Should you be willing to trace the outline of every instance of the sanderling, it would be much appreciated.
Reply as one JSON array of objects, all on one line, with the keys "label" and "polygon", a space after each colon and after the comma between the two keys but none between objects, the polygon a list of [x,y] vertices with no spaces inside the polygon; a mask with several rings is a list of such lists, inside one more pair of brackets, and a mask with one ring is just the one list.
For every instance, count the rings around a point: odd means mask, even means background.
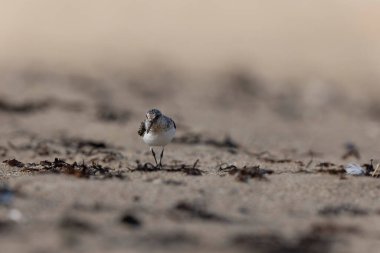
[{"label": "sanderling", "polygon": [[[174,137],[176,130],[176,125],[174,121],[170,118],[162,114],[159,110],[155,109],[151,109],[146,113],[146,117],[145,121],[141,122],[140,127],[137,133],[142,137],[144,142],[149,145],[155,161],[157,167],[162,167],[162,160],[165,146],[171,142]],[[159,163],[157,162],[156,155],[154,151],[153,147],[161,147],[162,149],[160,157]]]}]

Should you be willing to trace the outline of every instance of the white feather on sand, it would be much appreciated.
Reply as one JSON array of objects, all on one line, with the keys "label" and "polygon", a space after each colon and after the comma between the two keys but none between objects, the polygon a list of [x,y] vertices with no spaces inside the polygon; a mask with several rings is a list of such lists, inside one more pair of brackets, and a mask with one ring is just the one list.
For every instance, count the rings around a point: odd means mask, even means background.
[{"label": "white feather on sand", "polygon": [[351,163],[346,166],[345,165],[345,170],[347,174],[357,176],[362,176],[366,174],[366,169],[362,167],[359,165]]}]

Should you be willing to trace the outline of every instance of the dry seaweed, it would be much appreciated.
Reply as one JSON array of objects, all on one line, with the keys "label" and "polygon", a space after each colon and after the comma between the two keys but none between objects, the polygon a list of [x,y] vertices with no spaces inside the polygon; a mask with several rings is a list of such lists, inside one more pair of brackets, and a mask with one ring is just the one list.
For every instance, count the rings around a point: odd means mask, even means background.
[{"label": "dry seaweed", "polygon": [[318,164],[315,166],[319,168],[316,171],[316,172],[321,173],[327,173],[333,175],[342,175],[346,173],[344,166],[340,165],[337,165],[333,163],[329,162],[322,162]]},{"label": "dry seaweed", "polygon": [[304,162],[296,160],[288,159],[280,159],[265,157],[263,158],[259,158],[260,161],[268,163],[277,163],[281,164],[284,163],[295,163],[299,165],[299,166],[303,166],[305,165]]},{"label": "dry seaweed", "polygon": [[363,164],[362,167],[365,168],[366,172],[366,176],[373,176],[374,172],[375,172],[375,168],[373,164],[373,159],[371,159],[369,164],[367,163]]},{"label": "dry seaweed", "polygon": [[325,173],[333,175],[341,175],[346,173],[343,167],[344,166],[340,166],[338,167],[330,168],[326,169],[322,169],[322,168],[317,170],[318,173]]},{"label": "dry seaweed", "polygon": [[264,175],[271,174],[274,172],[273,170],[260,168],[260,166],[245,166],[241,168],[238,167],[234,165],[223,164],[219,166],[219,171],[226,172],[227,172],[231,175],[235,175],[236,176],[236,180],[242,182],[247,182],[249,179],[254,178],[261,180],[267,180],[266,176]]},{"label": "dry seaweed", "polygon": [[290,163],[294,163],[300,166],[305,166],[304,162],[299,160],[295,160],[287,158],[278,158],[274,155],[272,154],[268,151],[264,151],[259,153],[255,153],[247,151],[246,152],[246,153],[255,157],[260,161],[268,163],[277,164]]},{"label": "dry seaweed", "polygon": [[272,170],[262,169],[258,166],[248,167],[244,166],[242,169],[235,171],[231,171],[230,173],[231,175],[235,175],[236,173],[236,180],[240,181],[241,182],[246,182],[249,180],[247,179],[256,178],[260,180],[266,180],[268,179],[264,176],[267,174],[272,174],[273,172]]},{"label": "dry seaweed", "polygon": [[230,165],[226,163],[222,163],[224,164],[219,165],[219,171],[224,172],[228,172],[240,169],[238,167],[234,165]]},{"label": "dry seaweed", "polygon": [[320,168],[326,167],[324,168],[335,167],[336,165],[336,164],[329,162],[322,162],[318,164],[317,163],[316,167],[322,167]]},{"label": "dry seaweed", "polygon": [[12,160],[6,160],[2,162],[12,167],[16,167],[20,168],[24,167],[24,163],[21,162],[15,159],[10,159]]},{"label": "dry seaweed", "polygon": [[259,160],[264,162],[271,163],[290,163],[294,161],[290,159],[278,159],[266,157],[262,158],[259,159]]},{"label": "dry seaweed", "polygon": [[200,160],[196,160],[196,162],[192,165],[183,164],[165,165],[161,168],[152,164],[153,163],[146,163],[142,164],[138,159],[136,162],[137,166],[134,168],[129,170],[131,170],[131,171],[152,172],[156,171],[175,172],[182,172],[186,174],[187,175],[196,176],[200,176],[205,172],[197,168],[199,161]]},{"label": "dry seaweed", "polygon": [[84,163],[78,163],[76,162],[72,163],[68,163],[56,157],[54,161],[47,161],[49,160],[42,161],[38,164],[30,163],[25,165],[22,171],[31,172],[48,173],[63,174],[75,176],[81,178],[88,178],[102,179],[113,178],[124,179],[125,175],[120,171],[115,171],[108,167],[103,166],[99,164],[95,163],[88,165]]},{"label": "dry seaweed", "polygon": [[178,165],[169,165],[166,171],[171,172],[182,172],[186,174],[186,175],[197,176],[201,176],[204,171],[201,170],[197,168],[198,162],[199,164],[199,159],[197,159],[193,165],[180,164],[178,168]]},{"label": "dry seaweed", "polygon": [[148,162],[143,164],[138,160],[136,160],[136,164],[137,164],[135,168],[130,171],[139,171],[146,172],[159,171],[160,169],[160,168],[156,166],[151,163]]}]

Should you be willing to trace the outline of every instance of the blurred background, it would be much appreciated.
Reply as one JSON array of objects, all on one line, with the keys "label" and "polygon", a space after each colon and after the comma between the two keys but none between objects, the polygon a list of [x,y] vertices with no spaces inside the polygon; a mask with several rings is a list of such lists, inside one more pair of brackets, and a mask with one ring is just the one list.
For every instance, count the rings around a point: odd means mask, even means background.
[{"label": "blurred background", "polygon": [[[378,100],[380,69],[380,4],[375,1],[293,1],[289,2],[269,1],[145,1],[51,1],[47,0],[25,1],[3,0],[0,12],[0,97],[5,105],[23,103],[58,101],[67,109],[84,113],[75,115],[66,113],[59,117],[51,115],[46,125],[36,124],[36,131],[66,131],[70,128],[64,119],[69,120],[75,134],[102,135],[103,126],[85,124],[83,119],[92,113],[99,114],[97,108],[116,109],[111,114],[111,120],[121,115],[137,122],[146,110],[157,106],[183,123],[183,130],[191,124],[202,131],[210,128],[240,138],[248,144],[264,145],[268,139],[259,141],[260,137],[243,138],[252,131],[263,135],[285,136],[272,141],[293,141],[289,134],[297,134],[308,125],[299,125],[299,120],[316,128],[311,133],[321,131],[319,126],[334,127],[342,136],[337,140],[338,144],[353,135],[349,128],[359,129],[361,124],[351,123],[356,119],[370,123],[363,134],[370,139],[378,136],[377,122],[380,117],[380,104]],[[232,119],[226,121],[225,113],[235,113]],[[126,131],[135,132],[135,125],[129,125]],[[332,132],[322,132],[321,136],[331,137]],[[8,127],[14,129],[15,123],[19,119],[14,119]],[[106,137],[118,142],[120,136]],[[107,128],[117,133],[117,125]],[[28,128],[33,129],[33,123],[28,122]],[[275,129],[267,130],[269,124]]]},{"label": "blurred background", "polygon": [[142,67],[153,62],[167,65],[187,73],[195,74],[222,71],[232,67],[245,69],[273,82],[286,83],[290,81],[307,83],[316,79],[343,86],[348,89],[357,86],[375,88],[379,77],[380,59],[380,36],[377,29],[380,19],[379,4],[375,1],[318,1],[314,2],[296,1],[289,3],[273,1],[239,1],[239,3],[227,1],[182,1],[173,3],[172,1],[102,1],[50,1],[46,0],[28,1],[11,1],[3,0],[0,21],[1,62],[2,68],[27,68],[32,65],[37,68],[48,68],[52,71],[66,70],[75,71],[91,71],[125,70]]}]

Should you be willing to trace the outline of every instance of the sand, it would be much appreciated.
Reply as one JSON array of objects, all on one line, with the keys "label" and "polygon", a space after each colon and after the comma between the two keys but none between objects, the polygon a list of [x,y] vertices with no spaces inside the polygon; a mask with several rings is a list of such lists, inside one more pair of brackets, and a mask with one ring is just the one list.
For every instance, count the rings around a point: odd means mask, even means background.
[{"label": "sand", "polygon": [[[345,176],[340,167],[350,162],[369,163],[371,158],[377,158],[379,132],[377,119],[367,105],[357,104],[348,97],[328,100],[321,105],[310,103],[303,87],[275,93],[243,76],[225,79],[225,84],[195,84],[168,76],[166,72],[150,73],[151,79],[130,80],[127,76],[98,78],[46,72],[12,74],[3,79],[0,111],[1,155],[3,161],[15,159],[23,164],[8,162],[1,164],[0,180],[13,192],[11,201],[0,206],[0,239],[3,252],[179,252],[242,252],[255,250],[259,252],[377,252],[379,244],[379,221],[380,205],[377,200],[380,188],[380,179],[365,176],[361,177]],[[137,134],[137,130],[146,110],[158,105],[162,111],[176,120],[178,128],[176,140],[166,148],[163,170],[157,170],[148,164],[153,162],[151,155]],[[346,142],[358,148],[360,159],[351,156],[344,160]],[[8,213],[15,208],[23,215],[12,222]],[[245,178],[240,170],[246,165],[251,170]],[[320,167],[320,163],[334,163],[329,167]],[[175,79],[182,85],[171,84],[168,80]]]},{"label": "sand", "polygon": [[[182,1],[93,1],[57,2],[40,0],[31,2],[4,1],[0,13],[0,252],[92,252],[261,252],[265,253],[296,252],[310,253],[319,252],[380,252],[380,179],[369,175],[354,177],[345,174],[344,166],[352,162],[369,167],[372,158],[378,164],[380,147],[379,58],[379,7],[372,1],[326,1],[281,3],[256,1],[210,1],[206,2]],[[156,107],[175,120],[178,128],[176,138],[166,149],[163,168],[158,170],[152,166],[153,160],[148,148],[136,133],[146,111]]]}]

